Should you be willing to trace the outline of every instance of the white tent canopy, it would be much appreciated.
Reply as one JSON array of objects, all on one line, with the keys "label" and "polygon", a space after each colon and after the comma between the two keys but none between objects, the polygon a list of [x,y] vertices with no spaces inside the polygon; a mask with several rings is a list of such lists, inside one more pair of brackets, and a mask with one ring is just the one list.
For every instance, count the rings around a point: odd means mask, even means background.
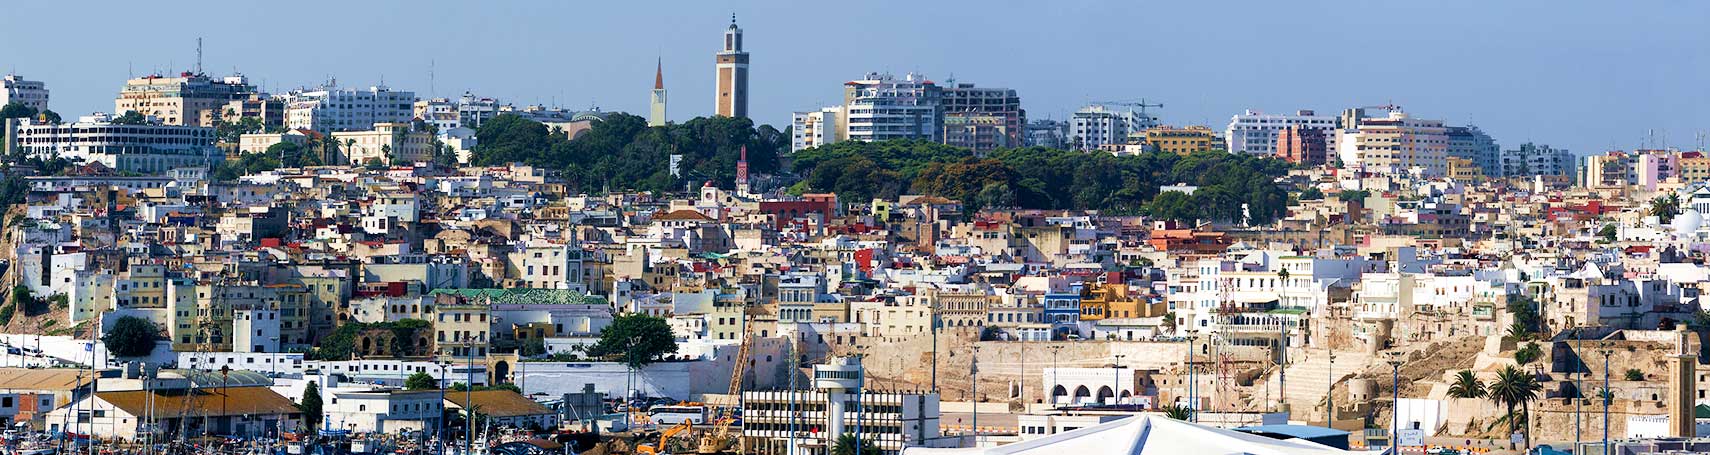
[{"label": "white tent canopy", "polygon": [[1153,415],[1142,415],[1021,442],[989,448],[964,448],[952,449],[908,448],[903,455],[1178,455],[1317,455],[1382,453],[1347,451],[1300,439],[1283,440],[1188,423]]}]

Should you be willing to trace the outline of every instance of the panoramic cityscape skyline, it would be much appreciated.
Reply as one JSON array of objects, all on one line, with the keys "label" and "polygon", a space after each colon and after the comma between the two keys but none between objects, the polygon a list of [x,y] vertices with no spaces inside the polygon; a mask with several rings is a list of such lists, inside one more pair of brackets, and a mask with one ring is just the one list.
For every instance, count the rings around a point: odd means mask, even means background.
[{"label": "panoramic cityscape skyline", "polygon": [[[1030,119],[1062,119],[1090,101],[1144,99],[1166,106],[1153,112],[1166,124],[1220,126],[1247,108],[1278,114],[1303,108],[1332,113],[1347,107],[1396,103],[1418,117],[1479,126],[1508,148],[1527,142],[1547,143],[1580,155],[1645,146],[1695,148],[1710,118],[1710,94],[1694,75],[1710,73],[1710,31],[1694,22],[1710,14],[1710,4],[1665,3],[1599,8],[1553,8],[1549,2],[1415,4],[1314,2],[1245,4],[1229,8],[1197,3],[1076,3],[1029,9],[1026,3],[944,2],[895,7],[853,9],[784,2],[686,2],[663,8],[634,3],[558,4],[358,3],[309,2],[296,9],[359,18],[369,26],[316,25],[267,8],[218,12],[241,18],[150,32],[148,46],[120,45],[107,34],[68,34],[41,18],[74,17],[89,30],[123,30],[131,23],[214,14],[210,11],[88,7],[28,1],[0,20],[10,44],[0,51],[0,70],[49,84],[57,111],[68,117],[107,110],[125,75],[174,74],[195,66],[197,37],[204,40],[204,72],[217,76],[239,71],[271,93],[316,85],[331,77],[350,88],[384,84],[423,96],[454,97],[467,91],[513,103],[646,113],[655,62],[662,61],[674,122],[712,114],[712,63],[722,29],[733,13],[747,32],[747,50],[753,54],[751,118],[783,129],[791,113],[841,101],[840,83],[873,71],[923,74],[936,82],[955,80],[1017,90]],[[254,34],[257,24],[272,24],[313,33]]]}]

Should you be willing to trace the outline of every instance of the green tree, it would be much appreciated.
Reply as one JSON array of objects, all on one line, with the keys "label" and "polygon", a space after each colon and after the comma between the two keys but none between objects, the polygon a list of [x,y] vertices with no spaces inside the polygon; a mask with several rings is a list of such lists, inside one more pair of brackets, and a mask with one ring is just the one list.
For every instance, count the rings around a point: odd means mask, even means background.
[{"label": "green tree", "polygon": [[1530,364],[1538,360],[1542,355],[1542,351],[1540,345],[1535,342],[1529,342],[1515,352],[1515,362],[1522,366]]},{"label": "green tree", "polygon": [[1635,369],[1627,369],[1624,374],[1624,379],[1628,381],[1643,381],[1645,378],[1645,374],[1641,370]]},{"label": "green tree", "polygon": [[53,124],[59,124],[63,122],[61,115],[50,109],[45,109],[40,112],[40,116],[45,122]]},{"label": "green tree", "polygon": [[109,123],[124,125],[141,125],[149,123],[147,117],[138,111],[131,110],[111,119]]},{"label": "green tree", "polygon": [[1338,200],[1345,202],[1360,202],[1370,196],[1370,192],[1366,190],[1345,190],[1338,193]]},{"label": "green tree", "polygon": [[[1508,420],[1510,434],[1519,431],[1519,424],[1525,421],[1529,408],[1530,401],[1536,400],[1542,388],[1536,377],[1510,365],[1499,371],[1496,379],[1487,388],[1487,395],[1489,399],[1506,408],[1506,413],[1504,418]],[[1516,416],[1513,409],[1517,406],[1523,407],[1524,414]],[[1527,438],[1529,443],[1529,434]]]},{"label": "green tree", "polygon": [[1477,378],[1475,374],[1469,370],[1462,370],[1456,374],[1455,381],[1449,386],[1448,393],[1449,397],[1467,399],[1484,398],[1487,393],[1485,384]]},{"label": "green tree", "polygon": [[1324,195],[1322,191],[1315,187],[1308,187],[1299,193],[1298,199],[1302,201],[1313,200],[1319,200],[1324,198]]},{"label": "green tree", "polygon": [[669,326],[664,319],[643,314],[625,314],[617,317],[606,327],[602,330],[600,338],[589,350],[590,355],[595,357],[621,355],[622,361],[634,368],[658,361],[664,355],[676,353],[679,349]]},{"label": "green tree", "polygon": [[35,109],[24,104],[14,101],[7,104],[0,108],[0,119],[21,118],[30,118],[36,116],[37,112]]},{"label": "green tree", "polygon": [[417,372],[406,378],[405,385],[406,389],[411,390],[426,390],[439,388],[439,381],[427,373],[423,372]]},{"label": "green tree", "polygon": [[521,355],[530,357],[542,355],[546,353],[545,339],[541,337],[531,337],[522,344],[521,351]]},{"label": "green tree", "polygon": [[302,400],[297,406],[299,410],[303,415],[302,419],[306,433],[312,436],[317,434],[324,416],[322,399],[318,384],[312,380],[307,383]]},{"label": "green tree", "polygon": [[133,316],[125,316],[118,319],[114,324],[113,328],[103,335],[102,341],[109,352],[120,357],[140,357],[149,355],[155,348],[159,333],[157,327],[151,322],[145,319]]},{"label": "green tree", "polygon": [[1605,224],[1598,232],[1599,237],[1601,237],[1602,241],[1606,243],[1611,243],[1617,240],[1617,229],[1615,225],[1611,224]]},{"label": "green tree", "polygon": [[[831,455],[880,455],[882,452],[872,441],[863,439],[858,440],[854,434],[850,433],[846,433],[837,437],[831,451]],[[860,447],[859,454],[857,454],[856,447]]]}]

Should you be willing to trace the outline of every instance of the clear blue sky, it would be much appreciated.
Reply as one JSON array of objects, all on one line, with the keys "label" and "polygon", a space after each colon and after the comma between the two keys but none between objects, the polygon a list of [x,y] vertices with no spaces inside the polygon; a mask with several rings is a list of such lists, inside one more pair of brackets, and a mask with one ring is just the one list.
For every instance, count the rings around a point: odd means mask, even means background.
[{"label": "clear blue sky", "polygon": [[[1649,128],[1673,146],[1693,147],[1696,133],[1710,129],[1710,2],[1675,0],[1631,2],[1525,1],[1366,2],[1268,1],[1028,1],[982,0],[825,2],[777,1],[308,1],[283,2],[8,2],[0,8],[0,70],[47,82],[53,93],[51,107],[68,117],[112,108],[111,100],[127,75],[190,68],[197,36],[205,38],[205,69],[216,75],[238,70],[275,91],[315,84],[333,75],[344,85],[385,84],[424,95],[454,96],[468,90],[519,104],[540,103],[645,113],[656,55],[663,58],[674,121],[710,113],[714,56],[731,12],[737,13],[753,55],[751,115],[761,123],[786,124],[790,111],[811,109],[840,99],[840,83],[870,71],[921,72],[931,77],[1018,89],[1031,118],[1061,118],[1085,101],[1147,98],[1167,105],[1159,113],[1166,123],[1221,125],[1245,107],[1279,113],[1305,107],[1331,113],[1345,107],[1395,102],[1416,116],[1480,125],[1507,148],[1530,140],[1570,148],[1578,154],[1639,146]],[[429,90],[429,61],[436,62],[434,90]]]}]

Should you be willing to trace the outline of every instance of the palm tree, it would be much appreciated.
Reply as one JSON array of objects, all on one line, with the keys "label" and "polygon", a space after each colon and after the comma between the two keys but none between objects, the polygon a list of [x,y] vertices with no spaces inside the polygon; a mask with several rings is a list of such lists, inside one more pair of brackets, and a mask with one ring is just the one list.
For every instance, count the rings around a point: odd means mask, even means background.
[{"label": "palm tree", "polygon": [[[1498,373],[1496,380],[1489,385],[1487,389],[1488,398],[1504,406],[1507,411],[1505,419],[1508,419],[1510,433],[1517,432],[1517,418],[1514,414],[1514,409],[1517,405],[1522,407],[1523,413],[1518,419],[1524,419],[1529,410],[1529,402],[1537,399],[1539,391],[1543,388],[1535,376],[1526,373],[1511,364]],[[1526,441],[1529,446],[1529,433]]]},{"label": "palm tree", "polygon": [[871,441],[865,440],[860,440],[858,445],[861,449],[859,454],[854,449],[857,445],[857,439],[855,435],[850,433],[845,433],[837,438],[834,443],[831,452],[832,455],[879,455],[881,452]]},{"label": "palm tree", "polygon": [[1167,417],[1173,419],[1181,421],[1186,421],[1190,419],[1193,413],[1192,409],[1183,405],[1176,404],[1162,408],[1162,410]]},{"label": "palm tree", "polygon": [[1487,394],[1486,385],[1478,379],[1474,373],[1469,370],[1462,370],[1456,376],[1455,381],[1448,390],[1448,395],[1454,398],[1484,398]]}]

